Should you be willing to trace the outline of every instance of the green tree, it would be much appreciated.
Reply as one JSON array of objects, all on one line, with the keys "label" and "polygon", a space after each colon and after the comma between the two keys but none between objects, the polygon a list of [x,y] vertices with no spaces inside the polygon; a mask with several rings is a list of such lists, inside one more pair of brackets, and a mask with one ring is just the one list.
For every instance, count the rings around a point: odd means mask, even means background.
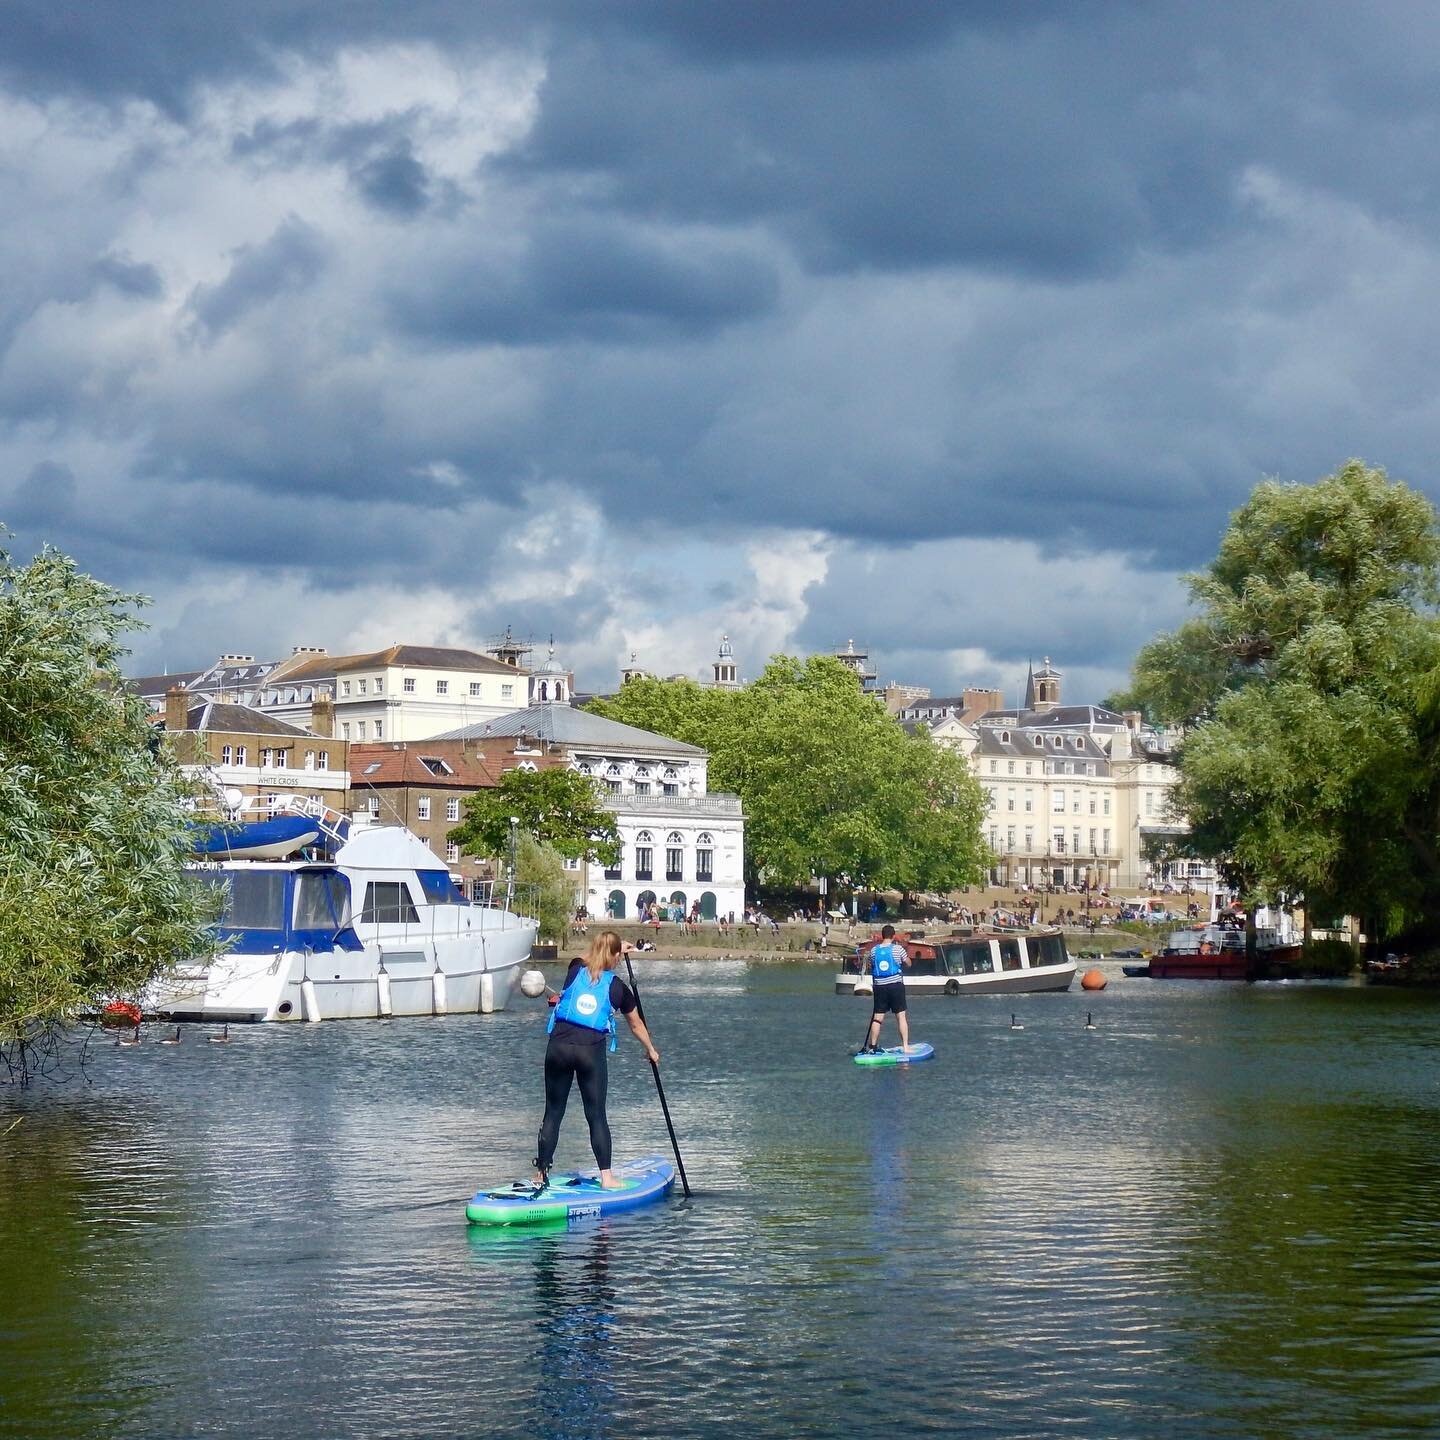
[{"label": "green tree", "polygon": [[552,847],[541,843],[527,832],[518,837],[516,855],[516,884],[522,895],[520,906],[538,921],[538,938],[563,945],[567,937],[576,902],[575,877],[564,869],[564,857]]},{"label": "green tree", "polygon": [[1437,908],[1440,890],[1434,815],[1415,824],[1417,780],[1436,764],[1422,755],[1421,678],[1440,664],[1440,635],[1432,614],[1440,555],[1433,508],[1425,497],[1356,460],[1313,485],[1262,483],[1232,518],[1213,563],[1187,581],[1198,615],[1144,647],[1135,664],[1133,692],[1160,718],[1186,727],[1174,808],[1190,822],[1190,849],[1216,857],[1251,901],[1297,892],[1355,912],[1387,911],[1396,925]]},{"label": "green tree", "polygon": [[125,692],[119,669],[121,633],[135,627],[134,610],[143,602],[78,571],[72,560],[48,548],[25,567],[0,550],[0,1055],[24,1076],[33,1064],[36,1048],[55,1041],[58,1026],[114,997],[135,997],[165,967],[204,948],[210,901],[184,874],[183,809],[190,787],[155,732],[142,702]]},{"label": "green tree", "polygon": [[449,840],[460,845],[464,853],[492,857],[508,855],[511,817],[517,818],[520,830],[569,859],[587,858],[614,865],[620,858],[620,839],[613,814],[603,807],[597,782],[574,771],[558,767],[539,771],[508,770],[497,785],[477,792],[465,801],[465,818],[447,834]]},{"label": "green tree", "polygon": [[756,682],[736,692],[710,691],[689,681],[631,681],[612,699],[591,705],[601,714],[701,746],[710,754],[710,788],[739,794],[746,812],[746,854],[749,877],[777,885],[803,884],[813,876],[844,877],[857,886],[908,889],[947,889],[979,880],[990,855],[979,836],[984,796],[963,758],[935,744],[926,732],[911,736],[857,685],[853,674],[835,658],[774,656]]}]

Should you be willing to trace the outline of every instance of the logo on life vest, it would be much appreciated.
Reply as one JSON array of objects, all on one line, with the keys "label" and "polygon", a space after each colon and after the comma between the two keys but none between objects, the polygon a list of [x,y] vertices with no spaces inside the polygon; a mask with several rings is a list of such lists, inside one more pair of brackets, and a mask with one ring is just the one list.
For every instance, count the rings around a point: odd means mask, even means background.
[{"label": "logo on life vest", "polygon": [[592,1015],[598,1010],[598,1001],[594,995],[585,994],[578,997],[576,1001],[576,1009],[582,1014],[587,1016]]}]

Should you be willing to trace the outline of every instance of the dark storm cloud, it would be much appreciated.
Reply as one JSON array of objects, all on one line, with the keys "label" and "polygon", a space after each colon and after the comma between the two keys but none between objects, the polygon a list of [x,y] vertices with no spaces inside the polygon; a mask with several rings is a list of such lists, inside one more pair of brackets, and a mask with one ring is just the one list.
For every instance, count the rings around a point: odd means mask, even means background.
[{"label": "dark storm cloud", "polygon": [[468,246],[398,283],[389,308],[394,322],[408,333],[444,344],[528,344],[571,339],[604,340],[620,344],[698,336],[765,314],[775,304],[779,282],[769,263],[749,247],[690,235],[655,236],[608,221],[580,216],[539,220],[521,254],[479,253]]},{"label": "dark storm cloud", "polygon": [[[450,532],[483,503],[487,553],[499,555],[538,486],[564,484],[628,542],[663,536],[646,593],[664,614],[666,538],[701,537],[721,555],[753,526],[841,536],[851,567],[896,553],[934,565],[910,620],[834,573],[812,593],[807,642],[827,646],[872,615],[914,632],[908,657],[970,644],[964,616],[984,620],[997,655],[1066,645],[1071,663],[1101,668],[1133,639],[1136,592],[1206,558],[1230,510],[1263,472],[1310,480],[1356,452],[1436,489],[1439,235],[1440,21],[1427,7],[1006,3],[551,0],[302,6],[293,0],[75,7],[14,0],[0,11],[0,76],[42,116],[0,159],[0,443],[13,445],[13,474],[34,477],[40,442],[56,484],[21,482],[16,513],[47,520],[134,571],[123,554],[267,567],[267,525],[316,526],[344,514],[346,559],[362,574],[398,578],[436,552],[462,569]],[[921,552],[919,542],[963,536],[1028,545],[1026,603],[976,611],[968,584],[1006,585],[970,552]],[[607,622],[614,595],[577,579],[565,599],[536,601],[540,626]],[[1052,562],[1078,552],[1123,571],[1123,592],[1071,571],[1057,589]]]},{"label": "dark storm cloud", "polygon": [[226,331],[256,306],[308,287],[320,274],[325,263],[325,245],[316,230],[292,216],[264,244],[240,247],[225,278],[216,284],[198,286],[189,301],[190,311],[212,337]]}]

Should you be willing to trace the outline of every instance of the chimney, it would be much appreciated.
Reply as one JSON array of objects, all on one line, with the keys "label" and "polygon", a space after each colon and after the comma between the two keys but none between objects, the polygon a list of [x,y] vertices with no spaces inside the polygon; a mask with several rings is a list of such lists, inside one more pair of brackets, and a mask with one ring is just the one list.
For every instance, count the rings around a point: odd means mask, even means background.
[{"label": "chimney", "polygon": [[1122,716],[1132,734],[1139,734],[1142,722],[1142,712],[1136,711],[1125,711]]},{"label": "chimney", "polygon": [[327,648],[323,646],[303,645],[292,646],[292,656],[309,655],[323,656],[328,653]]},{"label": "chimney", "polygon": [[185,731],[187,727],[188,705],[189,696],[185,688],[179,685],[173,685],[165,693],[165,729],[172,734]]},{"label": "chimney", "polygon": [[335,726],[334,700],[328,695],[320,694],[312,701],[310,730],[318,737],[325,738],[333,738]]}]

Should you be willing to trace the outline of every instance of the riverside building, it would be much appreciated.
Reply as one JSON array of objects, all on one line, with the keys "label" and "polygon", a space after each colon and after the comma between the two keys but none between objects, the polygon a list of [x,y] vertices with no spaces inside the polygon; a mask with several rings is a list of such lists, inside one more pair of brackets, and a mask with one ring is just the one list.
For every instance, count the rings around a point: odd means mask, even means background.
[{"label": "riverside building", "polygon": [[1168,813],[1170,792],[1177,780],[1170,735],[1145,724],[1137,712],[1122,714],[1098,705],[1064,705],[1061,696],[1061,674],[1047,659],[1029,674],[1024,702],[1019,708],[1001,708],[997,691],[966,691],[963,703],[926,699],[901,712],[906,724],[927,723],[936,739],[965,754],[989,801],[983,833],[997,859],[989,878],[993,884],[1068,886],[1125,891],[1163,877],[1203,889],[1213,882],[1214,868],[1206,862],[1159,858],[1185,827]]}]

